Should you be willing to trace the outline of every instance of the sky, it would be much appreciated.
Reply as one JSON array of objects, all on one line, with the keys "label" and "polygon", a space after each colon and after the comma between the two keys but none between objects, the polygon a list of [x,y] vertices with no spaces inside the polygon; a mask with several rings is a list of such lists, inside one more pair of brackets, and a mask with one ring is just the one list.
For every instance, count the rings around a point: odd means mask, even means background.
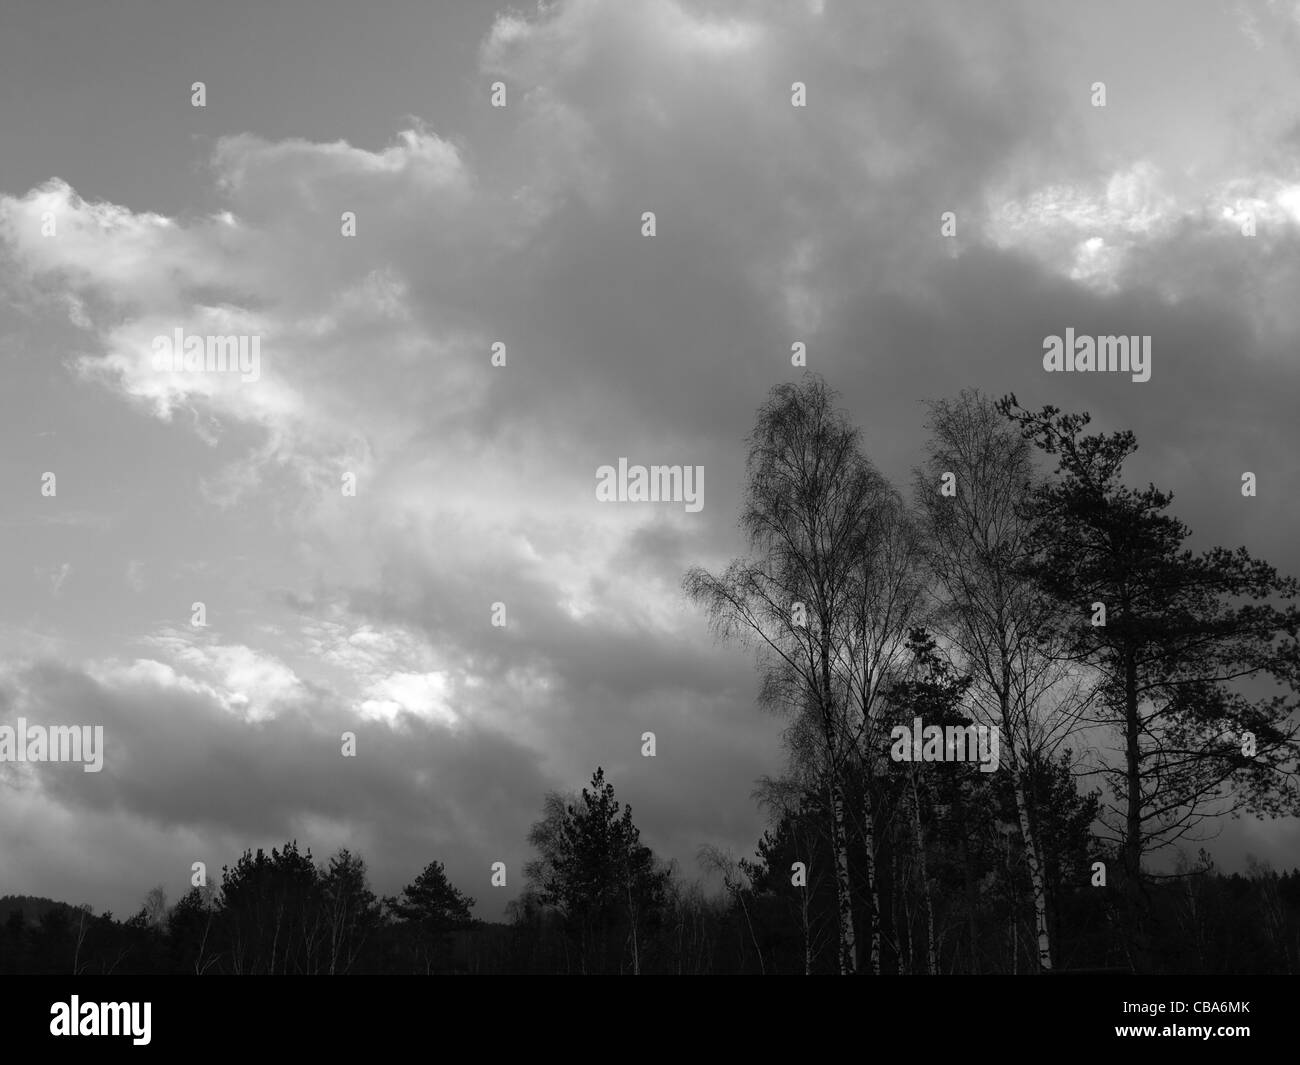
[{"label": "sky", "polygon": [[[9,0],[0,9],[0,702],[0,720],[103,725],[105,767],[0,764],[0,892],[42,895],[129,915],[155,883],[177,898],[202,860],[213,879],[244,850],[297,840],[321,859],[344,845],[366,857],[376,891],[393,895],[434,858],[491,919],[516,895],[545,792],[578,790],[601,765],[653,848],[695,877],[703,844],[750,855],[766,822],[753,787],[782,768],[781,721],[760,711],[750,653],[715,641],[679,586],[689,565],[719,568],[744,549],[737,524],[748,430],[770,388],[799,378],[792,343],[837,391],[873,462],[904,486],[924,447],[924,402],[971,388],[1092,413],[1096,428],[1137,433],[1133,480],[1170,489],[1199,546],[1238,544],[1296,574],[1300,364],[1300,0],[1141,3],[564,0],[522,7],[409,0],[73,4]],[[1042,340],[1064,332],[1152,336],[1152,376],[1044,374]],[[617,461],[704,466],[704,505],[598,502],[595,471]],[[260,336],[259,375],[159,373],[152,340],[175,333]],[[1230,823],[1210,849],[1230,869],[1247,856],[1294,865],[1300,827],[1296,821]],[[1257,474],[1258,496],[1241,496],[1241,472]]]}]

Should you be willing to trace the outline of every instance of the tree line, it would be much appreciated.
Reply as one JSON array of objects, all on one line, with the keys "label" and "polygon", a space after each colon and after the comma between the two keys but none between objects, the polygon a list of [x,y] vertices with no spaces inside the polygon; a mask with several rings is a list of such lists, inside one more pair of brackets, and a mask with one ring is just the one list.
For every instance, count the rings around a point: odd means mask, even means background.
[{"label": "tree line", "polygon": [[[784,764],[754,790],[770,821],[750,858],[707,847],[697,856],[714,889],[656,857],[600,768],[580,794],[549,793],[530,832],[524,888],[501,923],[481,920],[435,860],[394,898],[374,895],[361,858],[344,849],[320,865],[293,841],[268,853],[246,851],[213,888],[193,888],[172,907],[158,888],[128,921],[44,900],[0,899],[0,972],[143,972],[253,974],[455,973],[1044,973],[1075,970],[1295,973],[1300,965],[1300,871],[1279,874],[1253,863],[1247,874],[1221,875],[1202,843],[1227,816],[1281,817],[1300,813],[1296,703],[1300,585],[1241,548],[1194,549],[1164,490],[1129,486],[1124,465],[1138,447],[1132,432],[1088,433],[1089,417],[968,392],[929,404],[929,437],[906,496],[864,455],[861,436],[817,375],[773,388],[751,432],[742,516],[746,552],[717,573],[695,566],[683,578],[685,596],[704,610],[717,636],[755,650],[757,705],[784,721]],[[970,759],[900,760],[891,737],[920,718],[928,725],[997,730],[1001,753],[994,772]]]}]

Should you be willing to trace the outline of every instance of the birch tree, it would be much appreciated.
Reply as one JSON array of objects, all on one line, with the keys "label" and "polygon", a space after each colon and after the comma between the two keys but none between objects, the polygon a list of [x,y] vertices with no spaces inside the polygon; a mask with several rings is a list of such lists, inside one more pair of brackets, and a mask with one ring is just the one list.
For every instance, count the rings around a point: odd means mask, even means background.
[{"label": "birch tree", "polygon": [[831,818],[838,918],[840,973],[852,974],[858,967],[844,792],[845,775],[856,756],[843,671],[837,666],[850,660],[855,564],[879,484],[861,457],[858,434],[834,406],[834,395],[819,377],[809,374],[801,383],[777,385],[760,411],[750,440],[745,501],[740,522],[752,554],[732,562],[720,576],[696,566],[684,578],[685,593],[708,610],[715,634],[755,645],[765,669],[765,691],[790,712],[810,715],[820,740]]},{"label": "birch tree", "polygon": [[863,778],[860,818],[870,912],[870,966],[873,974],[880,974],[882,937],[876,855],[876,809],[874,785],[887,746],[880,725],[883,710],[893,684],[909,669],[908,645],[912,629],[924,619],[921,545],[917,529],[896,491],[872,470],[869,479],[872,495],[862,534],[855,546],[848,638],[844,642],[845,658],[841,666],[853,720],[854,744]]},{"label": "birch tree", "polygon": [[1025,514],[1035,475],[1031,446],[999,413],[994,402],[969,389],[955,399],[930,403],[930,436],[924,461],[915,478],[915,498],[926,525],[928,562],[939,601],[945,638],[973,682],[970,695],[981,718],[1000,729],[1032,889],[1039,970],[1050,971],[1052,963],[1042,843],[1029,784],[1041,759],[1073,728],[1086,691],[1054,652],[1050,637],[1059,607],[1023,570],[1031,550],[1031,522]]}]

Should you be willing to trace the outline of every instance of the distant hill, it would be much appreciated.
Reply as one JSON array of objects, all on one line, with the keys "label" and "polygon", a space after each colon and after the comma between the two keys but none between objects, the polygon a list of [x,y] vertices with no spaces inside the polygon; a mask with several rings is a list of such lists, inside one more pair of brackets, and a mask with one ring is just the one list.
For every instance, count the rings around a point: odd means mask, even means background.
[{"label": "distant hill", "polygon": [[69,904],[47,898],[21,895],[7,895],[0,898],[0,924],[5,923],[14,912],[21,912],[27,924],[37,924],[51,911],[63,911],[70,917],[75,908]]}]

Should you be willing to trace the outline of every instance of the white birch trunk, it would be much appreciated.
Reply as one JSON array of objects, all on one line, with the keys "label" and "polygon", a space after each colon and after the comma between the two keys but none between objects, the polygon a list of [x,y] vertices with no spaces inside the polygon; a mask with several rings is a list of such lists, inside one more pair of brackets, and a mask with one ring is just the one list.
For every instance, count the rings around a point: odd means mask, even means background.
[{"label": "white birch trunk", "polygon": [[856,972],[856,948],[853,921],[851,884],[848,865],[848,847],[843,802],[838,781],[832,778],[831,787],[833,837],[832,842],[834,852],[839,931],[840,974],[851,975]]},{"label": "white birch trunk", "polygon": [[1016,740],[1006,714],[1003,715],[1011,763],[1013,787],[1027,865],[1030,873],[1036,924],[1038,965],[1041,972],[1049,972],[1053,969],[1047,920],[1045,881],[1035,832],[1030,820],[1025,784]]},{"label": "white birch trunk", "polygon": [[876,873],[874,832],[874,817],[869,786],[864,789],[863,810],[863,833],[866,870],[871,908],[870,919],[870,968],[873,975],[881,975],[881,937],[878,880]]}]

